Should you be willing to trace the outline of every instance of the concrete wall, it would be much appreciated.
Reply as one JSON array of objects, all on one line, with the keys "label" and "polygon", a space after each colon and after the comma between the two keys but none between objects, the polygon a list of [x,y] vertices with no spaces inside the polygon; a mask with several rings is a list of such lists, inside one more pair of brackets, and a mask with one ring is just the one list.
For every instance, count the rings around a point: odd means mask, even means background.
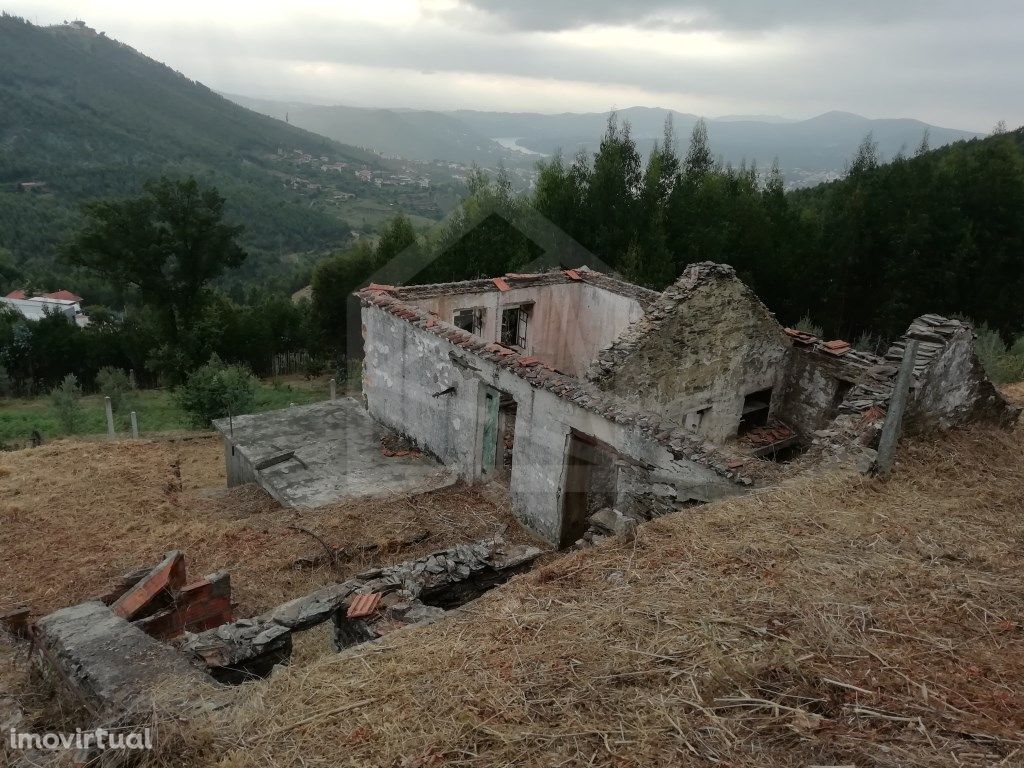
[{"label": "concrete wall", "polygon": [[[649,469],[671,479],[689,497],[708,500],[737,491],[733,484],[705,467],[690,462],[676,461],[662,445],[544,390],[534,389],[529,383],[510,372],[465,351],[372,305],[361,310],[365,332],[364,392],[370,414],[385,425],[409,437],[472,482],[481,480],[480,458],[482,453],[484,392],[488,386],[513,396],[517,404],[513,465],[509,490],[516,513],[525,524],[553,543],[559,542],[562,519],[562,490],[565,482],[566,456],[571,429],[600,440]],[[455,393],[438,397],[432,395],[454,386]]]},{"label": "concrete wall", "polygon": [[530,302],[534,304],[529,326],[526,353],[537,357],[558,370],[571,375],[581,375],[596,356],[598,351],[612,342],[634,321],[644,314],[638,301],[583,282],[515,288],[505,292],[495,291],[405,300],[410,304],[435,312],[444,322],[452,322],[454,314],[459,309],[480,308],[485,309],[482,337],[489,341],[500,342],[500,318],[504,308]]},{"label": "concrete wall", "polygon": [[664,321],[608,375],[598,381],[599,386],[666,419],[685,425],[689,413],[706,409],[698,431],[712,441],[720,442],[736,434],[746,394],[774,387],[773,402],[781,382],[790,343],[778,324],[753,295],[737,278],[707,281],[699,285],[676,306],[666,310]]},{"label": "concrete wall", "polygon": [[250,483],[258,482],[252,463],[243,455],[242,451],[233,448],[232,440],[226,435],[222,435],[223,446],[228,488]]}]

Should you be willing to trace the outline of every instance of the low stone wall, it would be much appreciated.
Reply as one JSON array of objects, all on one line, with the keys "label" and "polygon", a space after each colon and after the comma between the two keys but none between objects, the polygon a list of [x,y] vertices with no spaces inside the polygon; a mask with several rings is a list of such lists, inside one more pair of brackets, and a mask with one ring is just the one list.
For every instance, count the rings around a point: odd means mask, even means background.
[{"label": "low stone wall", "polygon": [[[507,543],[499,537],[439,551],[420,559],[365,572],[347,581],[328,585],[308,595],[295,599],[259,616],[234,622],[203,633],[188,635],[180,647],[203,664],[214,678],[221,682],[233,684],[269,675],[275,665],[287,662],[291,654],[293,632],[305,630],[334,618],[336,649],[375,639],[395,628],[438,616],[437,611],[467,602],[526,568],[542,552],[538,548]],[[365,615],[349,617],[349,608],[355,599],[369,595],[377,596],[372,609]]]},{"label": "low stone wall", "polygon": [[33,629],[33,661],[43,678],[52,684],[61,700],[69,710],[83,712],[82,724],[86,727],[141,722],[151,716],[155,692],[164,687],[179,693],[183,702],[204,687],[213,684],[212,679],[174,648],[154,639],[126,620],[117,616],[101,602],[94,601],[62,609],[38,620]]}]

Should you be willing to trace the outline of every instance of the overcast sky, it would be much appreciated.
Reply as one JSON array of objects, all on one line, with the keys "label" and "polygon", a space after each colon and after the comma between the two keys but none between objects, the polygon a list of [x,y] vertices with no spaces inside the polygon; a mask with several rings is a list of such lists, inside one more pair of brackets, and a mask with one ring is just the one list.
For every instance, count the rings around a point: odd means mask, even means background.
[{"label": "overcast sky", "polygon": [[0,0],[0,7],[42,25],[76,17],[217,90],[268,97],[365,106],[558,112],[595,111],[639,105],[667,107],[702,115],[767,114],[806,118],[835,108],[874,117],[914,117],[944,126],[987,131],[1001,118],[1014,127],[1024,122],[1024,0],[718,0],[714,2],[666,2],[659,0],[298,0],[270,3],[235,0],[78,0]]}]

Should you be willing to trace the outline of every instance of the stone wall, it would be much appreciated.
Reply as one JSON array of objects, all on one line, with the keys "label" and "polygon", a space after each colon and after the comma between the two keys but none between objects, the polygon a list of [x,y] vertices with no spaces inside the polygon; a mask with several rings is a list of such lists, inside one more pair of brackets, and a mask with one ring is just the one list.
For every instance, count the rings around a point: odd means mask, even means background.
[{"label": "stone wall", "polygon": [[691,266],[620,340],[600,354],[589,375],[596,385],[639,407],[678,423],[686,423],[688,415],[703,410],[698,431],[710,441],[723,441],[737,432],[746,395],[781,385],[785,361],[791,343],[774,317],[739,279],[730,266],[715,264],[699,264]]},{"label": "stone wall", "polygon": [[[975,351],[975,336],[971,327],[956,320],[946,320],[929,328],[920,317],[911,327],[906,336],[919,339],[919,360],[926,350],[933,353],[918,373],[907,414],[908,428],[918,431],[949,428],[972,422],[990,423],[1008,426],[1016,421],[1018,410],[1010,406],[987,378]],[[937,345],[921,350],[922,345]]]},{"label": "stone wall", "polygon": [[[570,433],[572,429],[604,443],[644,467],[671,477],[682,493],[691,498],[706,500],[737,491],[738,477],[726,477],[714,469],[676,455],[665,445],[640,430],[577,405],[570,396],[532,386],[529,380],[481,356],[468,352],[442,337],[372,304],[362,308],[365,339],[364,390],[370,415],[433,453],[470,483],[481,479],[484,412],[484,396],[487,386],[512,396],[517,403],[514,454],[509,489],[515,511],[523,523],[551,542],[560,543],[562,523],[562,498]],[[701,459],[699,448],[679,447]]]}]

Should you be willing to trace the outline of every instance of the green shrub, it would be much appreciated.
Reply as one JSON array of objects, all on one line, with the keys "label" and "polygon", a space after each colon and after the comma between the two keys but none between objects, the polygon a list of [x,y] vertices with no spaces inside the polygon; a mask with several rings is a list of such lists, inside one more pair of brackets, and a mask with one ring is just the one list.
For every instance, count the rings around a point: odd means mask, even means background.
[{"label": "green shrub", "polygon": [[0,363],[0,397],[10,397],[13,392],[13,385],[9,374],[5,366]]},{"label": "green shrub", "polygon": [[997,384],[1011,383],[1024,380],[1024,336],[1020,336],[1009,346],[1004,342],[998,332],[983,323],[974,327],[977,336],[976,351],[988,377]]},{"label": "green shrub", "polygon": [[113,411],[120,413],[129,398],[129,394],[134,388],[130,377],[124,370],[106,365],[98,371],[96,377],[96,384],[101,394],[110,398]]},{"label": "green shrub", "polygon": [[177,394],[178,403],[182,409],[189,413],[196,425],[208,427],[213,419],[245,413],[251,409],[255,398],[256,382],[248,370],[241,366],[224,364],[217,355],[213,355],[208,363],[192,372]]},{"label": "green shrub", "polygon": [[868,331],[862,331],[853,344],[854,349],[871,354],[882,355],[886,350],[886,345],[880,337]]},{"label": "green shrub", "polygon": [[61,383],[52,389],[50,395],[58,422],[65,434],[73,434],[81,422],[82,408],[80,401],[82,393],[77,378],[74,374],[67,374]]},{"label": "green shrub", "polygon": [[327,371],[328,365],[328,361],[323,357],[311,354],[307,358],[304,368],[305,377],[307,380],[320,377]]},{"label": "green shrub", "polygon": [[809,315],[805,314],[795,325],[795,329],[812,335],[821,338],[823,335],[823,330],[821,326],[814,323]]}]

